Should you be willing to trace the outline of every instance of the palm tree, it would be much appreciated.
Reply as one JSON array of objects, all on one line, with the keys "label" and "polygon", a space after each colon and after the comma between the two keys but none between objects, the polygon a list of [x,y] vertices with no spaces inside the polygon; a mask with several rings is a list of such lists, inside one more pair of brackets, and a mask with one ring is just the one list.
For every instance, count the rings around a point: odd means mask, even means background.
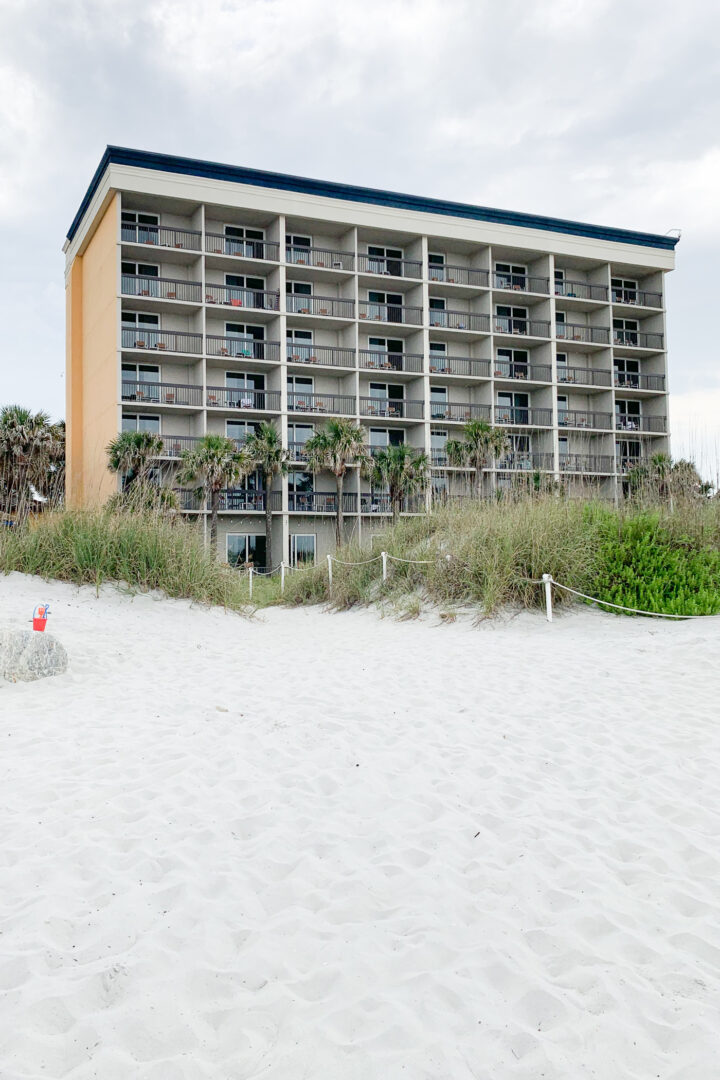
[{"label": "palm tree", "polygon": [[248,472],[257,468],[262,472],[265,501],[266,569],[273,570],[272,533],[272,516],[271,493],[275,476],[286,472],[288,467],[288,452],[283,448],[280,434],[272,423],[262,422],[255,433],[248,437],[244,445],[243,450],[249,464]]},{"label": "palm tree", "polygon": [[449,440],[446,445],[446,451],[449,463],[455,466],[472,468],[474,472],[474,487],[477,498],[481,495],[482,475],[492,458],[498,458],[508,451],[509,441],[506,432],[501,429],[493,427],[484,420],[470,420],[462,429],[463,438],[459,440]]},{"label": "palm tree", "polygon": [[201,487],[210,506],[210,544],[214,553],[217,549],[217,531],[218,513],[221,490],[235,486],[242,476],[246,475],[252,468],[246,455],[237,449],[233,441],[221,435],[207,434],[191,449],[182,452],[178,480],[181,484],[190,483],[197,479],[201,481]]},{"label": "palm tree", "polygon": [[366,466],[366,471],[373,485],[387,488],[391,503],[393,518],[393,525],[397,523],[403,500],[406,497],[424,490],[426,486],[429,462],[426,453],[417,450],[407,443],[382,447]]},{"label": "palm tree", "polygon": [[349,419],[334,419],[328,421],[323,429],[314,434],[305,444],[308,467],[314,473],[326,468],[335,475],[337,496],[336,519],[336,545],[340,547],[343,540],[343,497],[344,479],[350,466],[359,465],[364,468],[368,468],[369,454],[365,441],[365,431]]},{"label": "palm tree", "polygon": [[13,405],[0,408],[0,490],[6,510],[10,509],[11,504],[22,510],[33,489],[41,493],[47,490],[53,471],[64,458],[64,432],[60,425],[51,425],[48,415],[42,411],[35,413],[21,406]]},{"label": "palm tree", "polygon": [[127,488],[138,481],[141,485],[146,482],[154,459],[163,452],[163,440],[159,435],[148,431],[126,431],[115,437],[108,445],[106,449],[109,470],[120,474],[123,481],[123,487]]}]

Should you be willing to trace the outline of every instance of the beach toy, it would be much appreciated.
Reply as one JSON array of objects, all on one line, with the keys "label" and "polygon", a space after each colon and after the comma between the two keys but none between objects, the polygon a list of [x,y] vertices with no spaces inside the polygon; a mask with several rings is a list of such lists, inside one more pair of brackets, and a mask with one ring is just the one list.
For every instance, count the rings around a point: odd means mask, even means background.
[{"label": "beach toy", "polygon": [[48,603],[39,605],[34,609],[32,622],[34,631],[44,631],[46,627],[47,619],[50,611]]}]

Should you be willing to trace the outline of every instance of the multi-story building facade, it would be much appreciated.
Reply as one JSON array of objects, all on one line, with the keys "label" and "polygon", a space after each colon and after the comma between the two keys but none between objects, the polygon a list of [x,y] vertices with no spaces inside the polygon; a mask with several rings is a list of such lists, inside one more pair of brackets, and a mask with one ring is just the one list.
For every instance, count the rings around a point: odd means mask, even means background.
[{"label": "multi-story building facade", "polygon": [[[266,497],[272,499],[275,548],[290,562],[321,556],[333,546],[334,483],[331,475],[309,475],[303,463],[305,441],[328,417],[349,417],[365,428],[370,448],[404,441],[427,452],[433,468],[428,496],[407,506],[407,512],[422,512],[430,501],[463,491],[468,478],[449,464],[444,448],[470,418],[483,419],[507,431],[509,450],[486,471],[487,491],[539,475],[574,490],[616,498],[631,467],[669,445],[664,276],[674,265],[675,237],[632,232],[117,148],[108,148],[70,229],[65,247],[67,291],[68,494],[75,504],[106,498],[118,482],[107,470],[105,447],[120,430],[155,430],[164,442],[158,468],[170,484],[182,452],[207,433],[222,433],[240,443],[265,419],[277,425],[291,454],[292,468],[272,492],[264,492],[259,476],[221,497],[220,553],[232,560],[264,562],[263,515]],[[345,485],[346,532],[366,539],[387,521],[388,500],[356,471]],[[180,492],[181,506],[189,514],[207,514],[191,492]]]}]

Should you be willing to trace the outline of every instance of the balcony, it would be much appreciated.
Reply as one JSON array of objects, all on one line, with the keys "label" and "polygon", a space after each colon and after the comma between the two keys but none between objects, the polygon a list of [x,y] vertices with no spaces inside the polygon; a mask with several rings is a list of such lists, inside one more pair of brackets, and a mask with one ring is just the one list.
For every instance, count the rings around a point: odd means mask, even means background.
[{"label": "balcony", "polygon": [[313,295],[291,294],[286,294],[286,305],[288,314],[302,314],[347,319],[353,319],[355,305],[354,300],[332,298]]},{"label": "balcony", "polygon": [[485,270],[479,270],[448,264],[441,265],[429,264],[428,269],[428,277],[431,282],[438,282],[481,287],[489,287],[489,272]]},{"label": "balcony", "polygon": [[420,278],[422,274],[422,263],[418,260],[411,260],[389,256],[385,257],[365,254],[359,254],[358,259],[358,268],[360,273],[405,278]]},{"label": "balcony", "polygon": [[316,247],[286,246],[286,260],[287,264],[353,272],[355,257],[352,253]]},{"label": "balcony", "polygon": [[280,342],[275,342],[234,336],[208,335],[206,348],[208,356],[232,358],[237,359],[255,359],[269,361],[280,361]]},{"label": "balcony", "polygon": [[162,438],[163,447],[158,457],[179,459],[185,451],[193,449],[201,440],[202,436],[163,435]]},{"label": "balcony", "polygon": [[630,431],[662,434],[666,432],[667,428],[667,418],[663,416],[643,416],[621,413],[617,413],[615,419],[615,426],[616,430]]},{"label": "balcony", "polygon": [[554,455],[550,453],[516,452],[509,452],[495,462],[496,470],[529,471],[543,470],[550,471],[554,470]]},{"label": "balcony", "polygon": [[617,456],[616,461],[617,471],[622,475],[626,475],[634,469],[642,467],[644,464],[644,459],[639,456]]},{"label": "balcony", "polygon": [[288,452],[292,461],[306,461],[308,456],[305,442],[290,441],[288,444]]},{"label": "balcony", "polygon": [[123,379],[121,388],[122,400],[157,406],[173,405],[177,406],[194,407],[202,407],[202,387],[194,385],[158,382],[154,383],[142,381],[127,380]]},{"label": "balcony", "polygon": [[[298,492],[288,491],[288,511],[298,513],[337,514],[337,492]],[[357,495],[353,493],[343,493],[343,514],[355,513],[357,509]]]},{"label": "balcony", "polygon": [[279,246],[278,242],[236,238],[214,233],[207,233],[205,239],[205,250],[207,254],[224,255],[254,260],[279,261]]},{"label": "balcony", "polygon": [[522,426],[548,427],[552,426],[552,409],[544,408],[531,408],[523,406],[517,407],[495,405],[495,422],[509,425]]},{"label": "balcony", "polygon": [[218,285],[206,282],[205,289],[205,303],[211,305],[219,305],[245,309],[279,311],[279,292],[270,290],[262,290],[248,289],[235,286]]},{"label": "balcony", "polygon": [[549,382],[552,380],[552,369],[550,365],[534,364],[496,360],[494,371],[495,378],[502,379],[523,380]]},{"label": "balcony", "polygon": [[165,300],[171,300],[195,303],[201,303],[201,283],[152,276],[121,274],[121,291],[123,295]]},{"label": "balcony", "polygon": [[549,278],[540,276],[505,272],[497,273],[492,273],[492,287],[497,290],[531,292],[536,293],[549,294]]},{"label": "balcony", "polygon": [[360,350],[360,367],[364,369],[417,373],[421,373],[423,369],[423,354],[415,354],[391,352],[383,352],[372,350]]},{"label": "balcony", "polygon": [[612,377],[609,371],[593,370],[583,367],[558,365],[557,372],[558,383],[567,384],[576,384],[603,387],[610,387],[612,383]]},{"label": "balcony", "polygon": [[201,232],[193,230],[188,230],[151,225],[122,223],[121,228],[121,242],[177,249],[185,249],[199,252],[201,248]]},{"label": "balcony", "polygon": [[418,400],[392,399],[377,397],[360,397],[360,415],[366,417],[374,417],[401,418],[415,420],[422,420],[424,413],[424,402]]},{"label": "balcony", "polygon": [[[219,502],[218,507],[220,511],[243,512],[265,512],[265,492],[245,489],[226,489],[219,492]],[[274,502],[273,496],[282,494],[273,492],[271,496],[271,502]],[[277,507],[273,505],[271,509],[281,509],[281,505]]]},{"label": "balcony", "polygon": [[122,326],[121,337],[122,349],[149,349],[194,355],[202,355],[202,334],[169,331],[149,330],[134,326],[130,328]]},{"label": "balcony", "polygon": [[421,325],[423,311],[422,307],[379,303],[367,301],[359,301],[359,318],[386,323]]},{"label": "balcony", "polygon": [[555,281],[554,291],[556,296],[601,302],[607,302],[609,293],[607,286],[590,284],[565,279],[563,282]]},{"label": "balcony", "polygon": [[609,455],[561,454],[559,458],[559,468],[561,472],[583,474],[613,473],[615,461],[613,457]]},{"label": "balcony", "polygon": [[441,328],[488,333],[490,332],[490,316],[485,314],[478,314],[449,310],[443,310],[431,308],[429,312],[429,325],[433,328]]},{"label": "balcony", "polygon": [[280,391],[262,390],[207,386],[207,405],[211,408],[234,409],[242,409],[260,411],[279,411],[281,399]]},{"label": "balcony", "polygon": [[657,350],[663,350],[664,335],[661,333],[648,333],[632,330],[621,330],[613,329],[613,345],[628,348],[639,348]]},{"label": "balcony", "polygon": [[634,389],[656,391],[665,391],[665,376],[661,375],[615,372],[614,379],[614,386],[625,389]]},{"label": "balcony", "polygon": [[448,421],[465,423],[477,419],[490,420],[491,410],[489,405],[430,401],[430,420],[435,421]]},{"label": "balcony", "polygon": [[550,322],[546,320],[539,320],[495,315],[493,321],[495,334],[528,336],[550,338]]},{"label": "balcony", "polygon": [[177,488],[172,489],[178,500],[179,508],[183,511],[199,512],[205,509],[204,500],[196,491]]},{"label": "balcony", "polygon": [[351,348],[337,347],[333,346],[301,345],[296,342],[289,342],[287,346],[287,359],[288,363],[315,365],[327,367],[355,367],[355,350]]},{"label": "balcony", "polygon": [[615,288],[613,287],[611,291],[613,304],[662,308],[662,294],[658,292],[624,288]]},{"label": "balcony", "polygon": [[578,410],[558,409],[558,427],[599,429],[608,430],[612,427],[612,413]]},{"label": "balcony", "polygon": [[555,335],[558,340],[565,340],[589,344],[606,345],[610,344],[610,332],[608,327],[598,327],[568,323],[556,323]]},{"label": "balcony", "polygon": [[294,412],[345,415],[355,415],[355,395],[343,395],[315,393],[288,392],[288,411]]},{"label": "balcony", "polygon": [[[360,494],[360,513],[365,514],[377,514],[388,515],[392,513],[392,504],[389,494],[365,492]],[[401,506],[401,513],[424,513],[426,509],[426,502],[424,496],[411,496],[403,499]]]},{"label": "balcony", "polygon": [[478,360],[473,358],[442,355],[435,355],[431,353],[429,359],[429,369],[431,374],[446,374],[462,376],[489,378],[491,367],[489,360]]}]

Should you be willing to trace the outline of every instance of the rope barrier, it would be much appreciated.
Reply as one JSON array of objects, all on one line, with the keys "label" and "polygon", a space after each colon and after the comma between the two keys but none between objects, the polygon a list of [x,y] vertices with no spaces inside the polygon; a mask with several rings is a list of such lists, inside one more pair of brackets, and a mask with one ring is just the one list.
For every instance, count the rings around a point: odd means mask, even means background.
[{"label": "rope barrier", "polygon": [[616,604],[590,596],[572,588],[564,585],[550,578],[550,583],[555,586],[584,599],[625,612],[653,617],[666,618],[680,620],[698,619],[707,618],[719,618],[720,614],[712,615],[683,615],[653,612],[642,609],[636,609]]},{"label": "rope barrier", "polygon": [[356,566],[367,565],[382,559],[382,555],[379,555],[371,559],[358,562],[350,562],[337,559],[335,556],[329,556],[333,561],[339,565],[350,566]]}]

